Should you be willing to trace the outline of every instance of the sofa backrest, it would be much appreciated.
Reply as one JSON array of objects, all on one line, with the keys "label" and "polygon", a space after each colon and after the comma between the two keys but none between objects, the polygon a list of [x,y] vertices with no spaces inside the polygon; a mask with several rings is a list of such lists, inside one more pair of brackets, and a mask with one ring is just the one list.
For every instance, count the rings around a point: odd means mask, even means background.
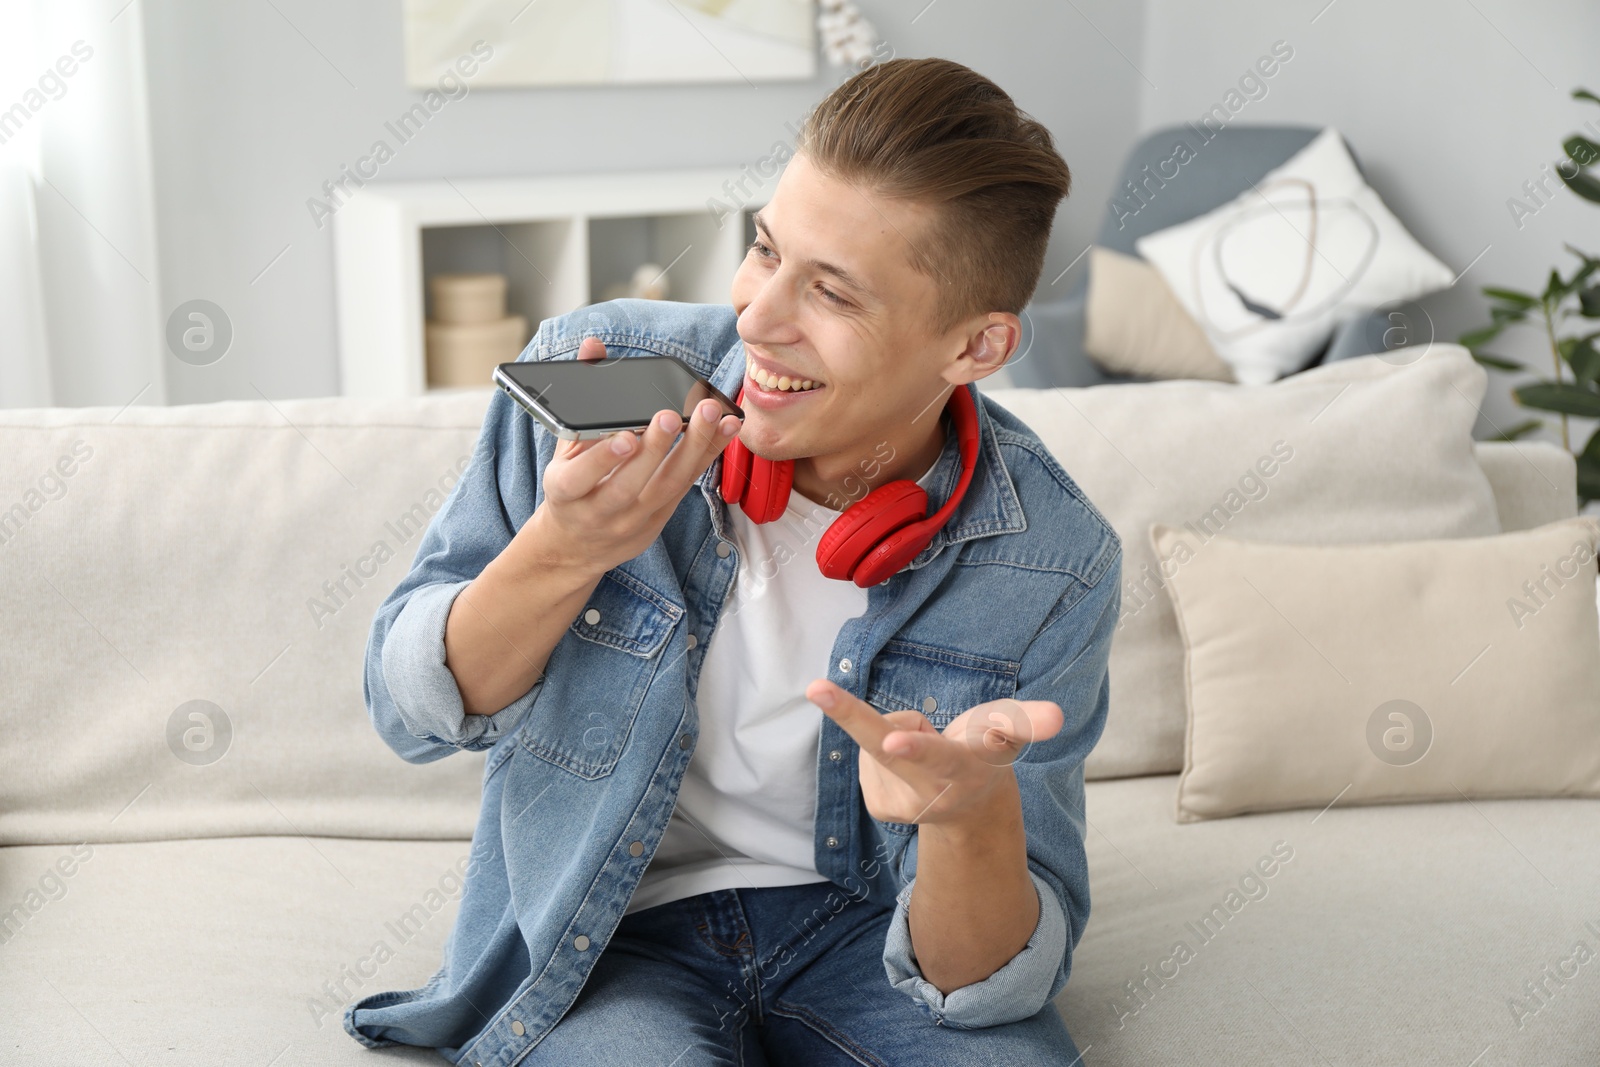
[{"label": "sofa backrest", "polygon": [[490,389],[411,399],[366,402],[341,398],[228,402],[168,407],[0,410],[0,618],[5,619],[0,719],[0,845],[247,835],[323,835],[386,838],[471,838],[481,787],[483,754],[460,752],[422,767],[401,762],[374,732],[365,712],[362,669],[368,630],[377,606],[410,567],[421,533],[473,454]]},{"label": "sofa backrest", "polygon": [[[423,766],[404,763],[381,742],[367,719],[362,688],[365,643],[376,607],[410,567],[420,534],[472,456],[490,389],[476,389],[403,400],[308,399],[178,406],[0,411],[0,610],[5,636],[0,662],[0,845],[116,841],[239,835],[325,835],[376,838],[470,838],[477,814],[483,755],[462,752]],[[1479,444],[1478,454],[1498,497],[1503,525],[1520,529],[1574,513],[1572,456],[1549,444]]]}]

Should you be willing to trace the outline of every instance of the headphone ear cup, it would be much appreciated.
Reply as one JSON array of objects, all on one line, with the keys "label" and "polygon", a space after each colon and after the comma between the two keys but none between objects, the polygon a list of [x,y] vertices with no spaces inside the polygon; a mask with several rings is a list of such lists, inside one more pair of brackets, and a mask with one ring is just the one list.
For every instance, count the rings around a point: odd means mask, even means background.
[{"label": "headphone ear cup", "polygon": [[932,538],[932,530],[905,528],[894,533],[874,547],[856,566],[852,578],[858,586],[865,588],[879,584],[898,573],[928,545]]},{"label": "headphone ear cup", "polygon": [[787,507],[792,486],[793,462],[773,462],[746,450],[749,459],[747,480],[740,505],[752,522],[760,524],[769,522],[781,516]]},{"label": "headphone ear cup", "polygon": [[[738,503],[747,517],[755,524],[766,523],[782,515],[787,507],[793,476],[793,461],[772,462],[756,454],[735,437],[722,451],[721,497],[728,504]],[[744,390],[741,386],[735,402],[743,403]]]},{"label": "headphone ear cup", "polygon": [[[878,583],[886,574],[871,582],[863,581],[857,569],[864,559],[898,531],[927,517],[927,493],[920,485],[908,479],[898,479],[878,487],[843,512],[822,534],[817,547],[817,559],[821,572],[827,577],[840,580],[851,580],[862,587]],[[910,555],[915,555],[932,537],[925,534]],[[918,538],[911,534],[912,542]]]},{"label": "headphone ear cup", "polygon": [[721,497],[728,504],[740,503],[744,499],[749,477],[749,471],[752,454],[736,436],[724,449],[722,454]]}]

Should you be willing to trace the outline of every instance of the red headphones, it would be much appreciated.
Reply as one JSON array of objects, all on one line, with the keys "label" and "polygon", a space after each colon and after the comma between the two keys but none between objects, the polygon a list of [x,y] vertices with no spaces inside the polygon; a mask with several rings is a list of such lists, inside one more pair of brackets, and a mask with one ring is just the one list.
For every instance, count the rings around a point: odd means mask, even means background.
[{"label": "red headphones", "polygon": [[[911,479],[898,479],[876,487],[863,498],[846,508],[821,536],[815,553],[820,570],[828,578],[853,581],[863,589],[880,583],[897,573],[928,545],[962,499],[975,471],[980,437],[978,416],[968,385],[957,386],[944,409],[951,414],[962,456],[962,475],[947,502],[931,516],[927,515],[927,492]],[[760,525],[780,517],[786,509],[793,479],[794,460],[773,461],[755,455],[736,436],[722,453],[721,498],[728,503],[738,503],[748,519]],[[743,403],[742,385],[735,403]]]}]

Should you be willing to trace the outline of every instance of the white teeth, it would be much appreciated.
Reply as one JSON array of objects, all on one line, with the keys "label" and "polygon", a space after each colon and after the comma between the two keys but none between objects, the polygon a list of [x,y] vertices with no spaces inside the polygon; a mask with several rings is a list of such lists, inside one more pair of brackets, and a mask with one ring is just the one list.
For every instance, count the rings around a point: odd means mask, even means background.
[{"label": "white teeth", "polygon": [[776,376],[759,367],[747,357],[747,367],[751,377],[766,389],[797,392],[806,391],[818,387],[821,383],[808,379],[800,379],[787,376]]}]

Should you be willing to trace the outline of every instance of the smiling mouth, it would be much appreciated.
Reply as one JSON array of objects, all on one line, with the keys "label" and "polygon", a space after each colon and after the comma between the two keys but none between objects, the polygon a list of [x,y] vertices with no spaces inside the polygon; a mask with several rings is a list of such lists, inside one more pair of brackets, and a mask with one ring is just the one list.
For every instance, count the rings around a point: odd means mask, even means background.
[{"label": "smiling mouth", "polygon": [[747,354],[746,367],[748,375],[764,389],[777,392],[806,392],[824,387],[824,383],[809,379],[801,379],[774,375],[759,367]]}]

